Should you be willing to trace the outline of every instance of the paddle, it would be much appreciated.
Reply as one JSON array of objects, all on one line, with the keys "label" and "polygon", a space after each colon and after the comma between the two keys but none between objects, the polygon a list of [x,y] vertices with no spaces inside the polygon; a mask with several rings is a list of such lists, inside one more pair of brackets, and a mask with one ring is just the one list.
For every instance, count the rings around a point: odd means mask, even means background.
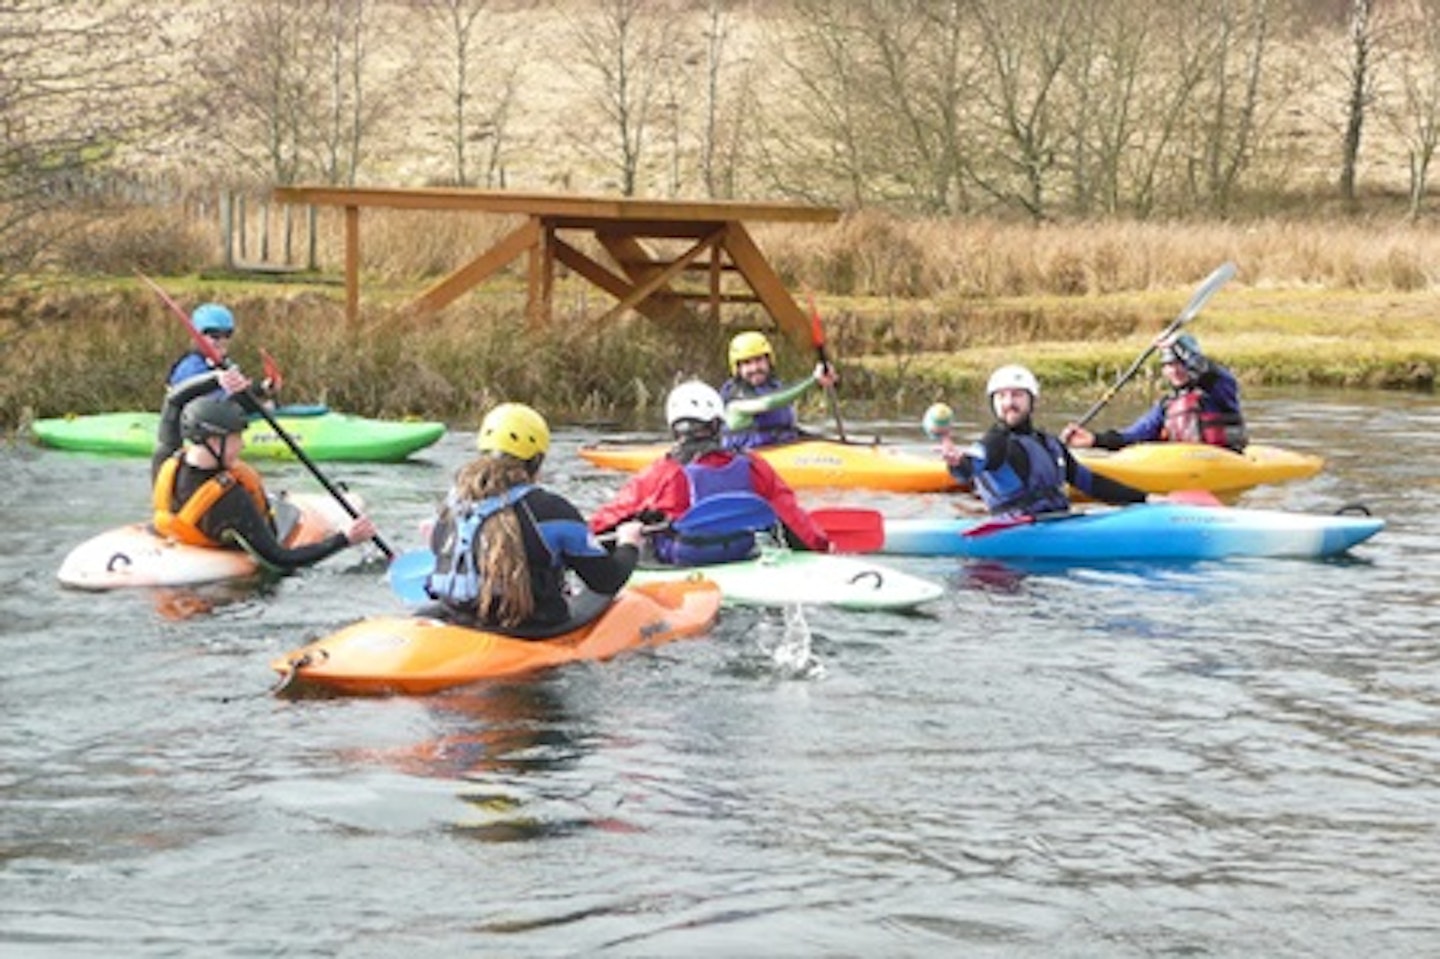
[{"label": "paddle", "polygon": [[1199,286],[1184,310],[1152,341],[1127,370],[1123,372],[1094,405],[1076,422],[1076,426],[1085,426],[1109,403],[1123,386],[1130,381],[1158,347],[1158,342],[1172,336],[1192,320],[1215,293],[1236,274],[1237,268],[1233,262],[1226,262],[1219,267]]},{"label": "paddle", "polygon": [[853,507],[823,507],[808,511],[810,517],[829,539],[835,552],[842,553],[864,553],[877,551],[884,546],[884,523],[882,514],[877,510]]},{"label": "paddle", "polygon": [[[812,343],[816,347],[818,359],[827,369],[831,368],[828,358],[825,343],[825,336],[820,316],[813,293],[808,293],[811,312],[811,335]],[[847,441],[844,425],[840,415],[836,390],[833,384],[825,387],[827,400],[831,414],[835,421],[839,438],[843,442]]]},{"label": "paddle", "polygon": [[[250,405],[256,409],[275,433],[322,486],[341,506],[350,517],[358,518],[360,513],[334,484],[327,478],[293,438],[279,424],[263,403],[248,397]],[[189,315],[156,283],[147,276],[137,270],[137,274],[160,298],[182,322],[195,345],[205,357],[218,367],[228,364],[211,341],[196,328]],[[394,553],[378,532],[371,540],[387,559],[393,562],[396,557]]]},{"label": "paddle", "polygon": [[[687,536],[715,536],[768,528],[777,522],[776,514],[768,502],[753,493],[741,492],[718,494],[703,500],[672,521],[645,526],[641,529],[646,535],[671,530]],[[395,558],[389,569],[388,578],[393,592],[407,603],[422,603],[431,599],[424,589],[429,576],[434,571],[435,557],[429,549],[417,549],[406,552]]]},{"label": "paddle", "polygon": [[[1034,515],[1026,514],[997,517],[981,522],[961,533],[964,538],[981,537],[1019,526],[1052,522],[1069,518],[1076,518],[1088,515],[1083,511],[1045,513]],[[1223,507],[1223,502],[1211,492],[1200,489],[1174,491],[1165,495],[1165,502],[1207,507]]]},{"label": "paddle", "polygon": [[278,364],[270,354],[263,347],[258,350],[262,360],[264,375],[269,384],[269,390],[272,397],[279,392],[283,384],[283,374]]},{"label": "paddle", "polygon": [[1212,507],[1224,507],[1224,502],[1211,492],[1203,489],[1191,489],[1174,491],[1165,495],[1165,499],[1170,502],[1190,505]]}]

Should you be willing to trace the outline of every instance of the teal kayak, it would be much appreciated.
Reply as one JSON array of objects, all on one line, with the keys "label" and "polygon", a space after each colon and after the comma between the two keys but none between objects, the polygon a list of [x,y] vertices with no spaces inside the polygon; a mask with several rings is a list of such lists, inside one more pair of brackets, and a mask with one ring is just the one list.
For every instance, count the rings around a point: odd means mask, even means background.
[{"label": "teal kayak", "polygon": [[[442,422],[379,420],[331,411],[325,406],[278,407],[274,418],[313,461],[399,461],[439,440],[447,428]],[[160,414],[137,411],[38,419],[31,424],[32,433],[40,444],[59,449],[121,455],[150,456],[154,451]],[[295,459],[291,450],[264,419],[255,419],[245,434],[245,457],[253,458]]]},{"label": "teal kayak", "polygon": [[885,520],[883,552],[889,554],[1078,562],[1163,561],[1191,561],[1243,557],[1321,558],[1344,552],[1382,531],[1384,520],[1368,515],[1320,515],[1273,510],[1158,503],[1037,517],[1005,519],[915,518]]}]

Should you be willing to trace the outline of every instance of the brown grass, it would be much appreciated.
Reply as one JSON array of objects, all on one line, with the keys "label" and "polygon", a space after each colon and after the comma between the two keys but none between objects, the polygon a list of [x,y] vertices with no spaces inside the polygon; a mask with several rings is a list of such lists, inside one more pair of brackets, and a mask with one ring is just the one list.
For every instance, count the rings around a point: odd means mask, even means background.
[{"label": "brown grass", "polygon": [[[1088,389],[1112,379],[1188,301],[1196,285],[1222,261],[1235,260],[1240,274],[1214,297],[1191,328],[1208,351],[1232,366],[1246,383],[1432,388],[1440,357],[1433,264],[1440,263],[1440,232],[1392,222],[1114,223],[1023,225],[993,221],[910,219],[867,213],[847,217],[833,228],[758,226],[756,236],[791,290],[814,289],[851,403],[869,400],[883,410],[910,414],[936,396],[976,389],[990,368],[1002,362],[1028,362],[1048,385]],[[253,369],[253,347],[263,345],[286,366],[289,397],[373,415],[421,415],[470,420],[496,399],[521,397],[584,419],[650,417],[677,374],[723,377],[724,342],[733,328],[762,322],[753,310],[727,313],[727,327],[661,328],[633,319],[603,329],[590,322],[614,301],[575,277],[560,276],[555,302],[558,321],[550,331],[525,327],[523,276],[506,272],[432,319],[416,320],[402,309],[420,290],[485,248],[513,224],[501,218],[367,212],[363,232],[363,316],[355,328],[343,319],[338,218],[321,217],[321,274],[274,278],[201,272],[213,234],[199,221],[146,211],[72,233],[53,259],[70,270],[10,284],[0,308],[0,422],[15,424],[30,416],[157,405],[167,364],[186,346],[182,330],[132,278],[135,265],[157,273],[177,267],[163,283],[186,305],[219,298],[243,317],[237,353]],[[781,358],[786,374],[801,375],[813,354],[799,345]]]}]

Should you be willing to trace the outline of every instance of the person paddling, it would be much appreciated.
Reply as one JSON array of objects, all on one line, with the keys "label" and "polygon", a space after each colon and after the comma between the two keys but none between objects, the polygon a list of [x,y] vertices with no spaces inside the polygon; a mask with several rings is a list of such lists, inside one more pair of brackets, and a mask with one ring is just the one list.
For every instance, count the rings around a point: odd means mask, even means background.
[{"label": "person paddling", "polygon": [[793,401],[817,383],[827,389],[839,380],[835,372],[827,363],[818,363],[813,373],[803,381],[788,387],[776,376],[774,368],[774,351],[768,338],[758,331],[747,331],[733,336],[727,352],[731,377],[719,387],[725,414],[724,445],[731,450],[744,450],[794,441],[801,436]]},{"label": "person paddling", "polygon": [[[796,500],[794,492],[764,460],[744,452],[726,449],[722,444],[724,404],[719,393],[704,382],[690,381],[677,385],[666,398],[666,415],[675,444],[666,455],[629,480],[610,502],[599,508],[590,519],[591,531],[604,532],[633,517],[649,522],[673,521],[707,497],[727,493],[753,493],[768,502],[780,521],[790,546],[821,552],[830,552],[830,541]],[[747,558],[755,548],[754,532],[739,529],[730,536],[708,536],[695,541],[670,533],[658,533],[652,541],[658,561],[679,565],[701,565]]]},{"label": "person paddling", "polygon": [[1162,370],[1171,392],[1125,429],[1092,432],[1074,423],[1068,424],[1060,435],[1063,442],[1072,447],[1117,450],[1136,443],[1154,441],[1202,443],[1243,451],[1249,440],[1241,409],[1238,381],[1230,370],[1205,356],[1193,336],[1184,334],[1160,341]]},{"label": "person paddling", "polygon": [[1146,493],[1090,471],[1077,461],[1059,440],[1035,427],[1031,419],[1041,391],[1037,378],[1024,366],[1008,365],[994,370],[986,386],[987,404],[996,421],[975,445],[963,449],[955,444],[948,431],[941,433],[941,452],[951,474],[962,483],[972,484],[992,516],[1021,516],[1070,511],[1067,483],[1096,500],[1116,505],[1163,501],[1165,496]]},{"label": "person paddling", "polygon": [[[642,536],[639,522],[620,524],[613,555],[591,535],[581,514],[569,500],[536,484],[550,441],[548,424],[536,410],[521,403],[503,403],[486,413],[476,439],[480,456],[460,468],[430,533],[434,565],[424,589],[437,602],[419,612],[463,625],[544,635],[595,616],[625,584],[636,563]],[[566,570],[573,570],[590,590],[573,604],[567,601]]]},{"label": "person paddling", "polygon": [[[179,450],[163,441],[155,459],[152,500],[154,527],[158,533],[180,543],[222,549],[246,549],[272,568],[289,571],[313,564],[345,548],[377,536],[374,523],[364,515],[354,518],[345,530],[313,545],[289,548],[280,541],[271,504],[259,474],[240,459],[248,417],[236,400],[207,395],[188,401],[179,419],[179,433],[185,444]],[[218,385],[222,392],[240,394],[250,385],[248,379],[234,369],[218,373]]]}]

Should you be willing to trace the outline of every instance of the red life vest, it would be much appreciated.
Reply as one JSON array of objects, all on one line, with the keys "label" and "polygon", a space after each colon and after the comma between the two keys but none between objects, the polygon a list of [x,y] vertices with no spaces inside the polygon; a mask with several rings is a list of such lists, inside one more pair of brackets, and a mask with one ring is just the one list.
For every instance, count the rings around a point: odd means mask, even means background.
[{"label": "red life vest", "polygon": [[175,505],[175,482],[182,456],[176,455],[163,463],[157,475],[152,497],[154,529],[163,536],[188,545],[219,547],[226,545],[211,538],[200,529],[199,523],[224,493],[238,483],[250,495],[261,515],[271,517],[270,507],[259,474],[248,465],[238,461],[230,468],[208,479],[177,509]]},{"label": "red life vest", "polygon": [[1246,430],[1238,415],[1203,408],[1204,392],[1196,386],[1181,391],[1167,401],[1161,439],[1173,442],[1201,443],[1242,450],[1246,443]]}]

